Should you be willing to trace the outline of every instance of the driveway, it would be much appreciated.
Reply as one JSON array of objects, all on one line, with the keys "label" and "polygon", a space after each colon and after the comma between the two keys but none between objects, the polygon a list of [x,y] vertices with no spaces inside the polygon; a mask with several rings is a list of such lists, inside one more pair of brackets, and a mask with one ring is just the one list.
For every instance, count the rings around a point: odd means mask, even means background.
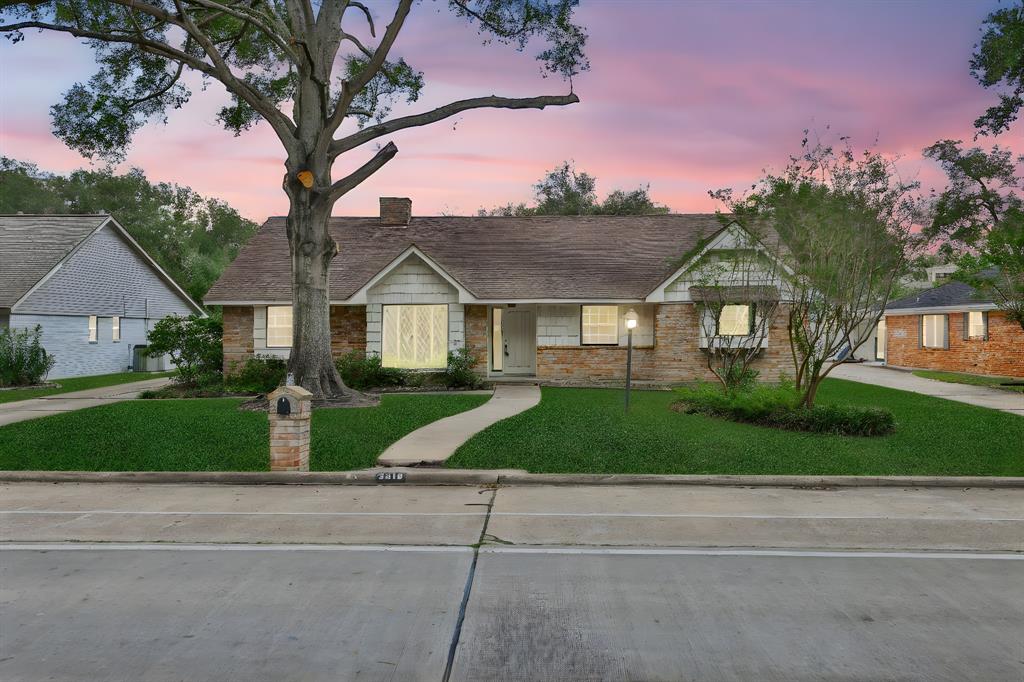
[{"label": "driveway", "polygon": [[911,372],[875,365],[847,363],[839,366],[828,375],[832,377],[923,394],[1003,411],[1024,416],[1024,393],[1019,393],[981,386],[976,386],[938,381],[915,376]]},{"label": "driveway", "polygon": [[161,387],[170,382],[170,378],[165,377],[117,385],[65,393],[44,397],[5,403],[0,403],[0,426],[27,420],[136,398],[140,392]]},{"label": "driveway", "polygon": [[664,486],[530,486],[490,488],[395,485],[382,487],[75,484],[0,485],[0,679],[449,680],[1020,680],[1024,674],[1020,645],[1024,638],[1024,498],[1019,490],[862,488],[830,490]]}]

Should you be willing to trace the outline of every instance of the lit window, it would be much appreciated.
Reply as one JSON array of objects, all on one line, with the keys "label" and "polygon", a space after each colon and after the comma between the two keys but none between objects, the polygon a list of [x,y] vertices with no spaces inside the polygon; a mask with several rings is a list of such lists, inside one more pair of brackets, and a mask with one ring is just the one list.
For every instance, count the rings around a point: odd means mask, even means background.
[{"label": "lit window", "polygon": [[88,318],[88,341],[91,343],[95,343],[98,341],[97,316],[91,315]]},{"label": "lit window", "polygon": [[581,313],[581,342],[585,345],[616,345],[618,341],[618,307],[613,305],[583,305]]},{"label": "lit window", "polygon": [[383,305],[382,324],[382,364],[387,367],[436,369],[447,367],[448,337],[448,306],[438,305]]},{"label": "lit window", "polygon": [[875,359],[879,361],[885,361],[886,343],[886,322],[884,317],[878,321],[876,336],[876,340]]},{"label": "lit window", "polygon": [[984,312],[968,312],[968,338],[975,338],[986,339],[988,334],[988,325],[987,314]]},{"label": "lit window", "polygon": [[267,347],[285,348],[291,346],[292,342],[293,311],[291,306],[267,306],[267,318],[266,341]]},{"label": "lit window", "polygon": [[948,348],[948,332],[947,323],[948,319],[946,315],[923,315],[921,319],[921,345],[926,348]]},{"label": "lit window", "polygon": [[120,317],[114,316],[112,319],[112,342],[120,342],[121,338]]},{"label": "lit window", "polygon": [[752,305],[737,305],[733,304],[723,306],[718,316],[717,336],[747,336],[753,333],[752,324]]},{"label": "lit window", "polygon": [[492,369],[495,371],[503,371],[503,361],[504,357],[503,346],[502,318],[503,312],[503,308],[494,308],[492,312]]}]

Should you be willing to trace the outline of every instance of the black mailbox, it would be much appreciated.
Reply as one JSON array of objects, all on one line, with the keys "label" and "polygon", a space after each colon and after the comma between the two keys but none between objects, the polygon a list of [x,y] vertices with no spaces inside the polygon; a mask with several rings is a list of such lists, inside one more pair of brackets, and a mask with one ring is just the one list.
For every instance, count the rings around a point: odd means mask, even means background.
[{"label": "black mailbox", "polygon": [[282,415],[290,415],[291,410],[290,406],[290,402],[287,397],[281,396],[277,401],[277,414]]}]

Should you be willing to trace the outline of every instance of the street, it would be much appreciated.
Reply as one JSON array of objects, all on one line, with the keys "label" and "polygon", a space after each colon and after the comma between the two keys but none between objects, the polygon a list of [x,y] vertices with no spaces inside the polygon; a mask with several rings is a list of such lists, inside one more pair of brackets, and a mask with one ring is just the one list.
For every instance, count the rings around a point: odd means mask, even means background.
[{"label": "street", "polygon": [[682,486],[520,486],[495,489],[453,486],[253,486],[18,483],[0,487],[0,679],[9,680],[848,680],[1020,680],[1024,675],[1024,497],[1020,490],[860,488],[824,490]]}]

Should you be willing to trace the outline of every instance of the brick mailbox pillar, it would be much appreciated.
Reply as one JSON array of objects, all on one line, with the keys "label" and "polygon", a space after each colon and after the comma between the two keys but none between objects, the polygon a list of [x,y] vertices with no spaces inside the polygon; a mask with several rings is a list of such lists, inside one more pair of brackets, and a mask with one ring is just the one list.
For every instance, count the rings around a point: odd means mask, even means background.
[{"label": "brick mailbox pillar", "polygon": [[310,428],[312,393],[299,386],[283,386],[269,394],[270,446],[270,471],[309,471]]}]

